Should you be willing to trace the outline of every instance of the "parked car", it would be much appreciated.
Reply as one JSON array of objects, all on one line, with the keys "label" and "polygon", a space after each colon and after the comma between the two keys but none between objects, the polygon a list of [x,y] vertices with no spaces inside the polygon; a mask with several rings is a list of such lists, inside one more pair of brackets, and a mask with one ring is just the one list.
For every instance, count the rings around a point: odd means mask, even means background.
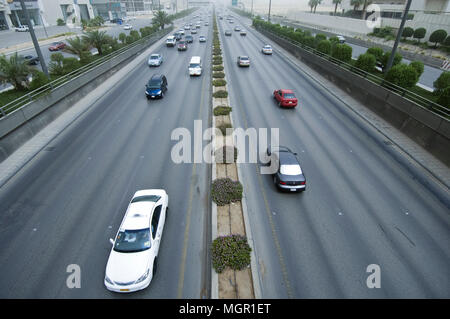
[{"label": "parked car", "polygon": [[26,25],[22,25],[18,27],[15,27],[15,31],[18,32],[27,32],[29,31],[29,27]]},{"label": "parked car", "polygon": [[163,62],[163,58],[161,54],[155,53],[157,54],[151,54],[148,60],[148,65],[151,66],[160,66]]},{"label": "parked car", "polygon": [[232,32],[230,30],[226,30],[225,32],[225,36],[232,36]]},{"label": "parked car", "polygon": [[110,240],[112,247],[107,263],[105,273],[104,283],[107,289],[114,292],[124,293],[128,293],[144,289],[148,287],[155,275],[157,268],[157,261],[168,208],[168,196],[165,190],[161,189],[138,190],[130,202],[115,238]]},{"label": "parked car", "polygon": [[282,107],[296,107],[298,103],[298,100],[295,95],[293,91],[289,89],[281,89],[273,91],[273,95],[274,99],[277,101],[279,106]]},{"label": "parked car", "polygon": [[340,44],[341,42],[341,44],[346,42],[346,41],[345,37],[341,36],[342,35],[337,35],[337,37],[339,41]]},{"label": "parked car", "polygon": [[270,165],[274,160],[277,166],[277,170],[275,174],[273,174],[273,182],[278,190],[285,190],[294,192],[299,191],[306,191],[306,178],[303,172],[299,162],[297,158],[297,153],[292,152],[289,148],[282,146],[276,147],[278,148],[272,147],[267,148],[267,154],[270,158]]},{"label": "parked car", "polygon": [[237,61],[237,63],[239,67],[244,66],[249,67],[250,65],[250,60],[248,56],[238,56]]},{"label": "parked car", "polygon": [[23,57],[25,58],[24,59],[29,62],[27,63],[31,65],[36,65],[40,62],[38,57],[31,55],[27,55]]},{"label": "parked car", "polygon": [[194,39],[192,35],[186,35],[185,37],[185,41],[188,43],[193,43]]},{"label": "parked car", "polygon": [[162,98],[164,97],[164,95],[168,88],[167,87],[168,85],[167,80],[165,76],[161,74],[155,74],[157,75],[153,75],[147,84],[145,94],[146,92],[147,99]]},{"label": "parked car", "polygon": [[53,42],[49,47],[49,51],[58,51],[64,49],[66,45],[64,42],[60,41],[58,42]]},{"label": "parked car", "polygon": [[133,29],[132,25],[127,23],[127,24],[124,25],[124,30],[129,30]]},{"label": "parked car", "polygon": [[206,37],[204,36],[199,36],[199,42],[206,42]]},{"label": "parked car", "polygon": [[241,30],[240,33],[241,36],[246,36],[247,34],[245,30]]},{"label": "parked car", "polygon": [[271,55],[273,52],[272,47],[269,45],[265,45],[261,50],[262,53],[264,54]]},{"label": "parked car", "polygon": [[179,41],[178,42],[177,47],[178,51],[186,51],[187,49],[187,45],[186,41],[182,40],[181,40]]}]

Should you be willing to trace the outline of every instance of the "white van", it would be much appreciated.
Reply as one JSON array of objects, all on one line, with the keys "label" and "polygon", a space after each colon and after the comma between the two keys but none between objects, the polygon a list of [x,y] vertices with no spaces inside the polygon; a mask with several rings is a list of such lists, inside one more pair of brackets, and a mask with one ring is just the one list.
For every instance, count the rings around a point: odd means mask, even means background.
[{"label": "white van", "polygon": [[202,72],[202,68],[201,57],[199,56],[193,56],[190,61],[189,68],[189,72],[190,76],[194,76],[196,75],[200,76]]},{"label": "white van", "polygon": [[168,46],[170,46],[174,47],[176,43],[176,39],[175,36],[169,36],[166,40],[166,46],[170,47]]}]

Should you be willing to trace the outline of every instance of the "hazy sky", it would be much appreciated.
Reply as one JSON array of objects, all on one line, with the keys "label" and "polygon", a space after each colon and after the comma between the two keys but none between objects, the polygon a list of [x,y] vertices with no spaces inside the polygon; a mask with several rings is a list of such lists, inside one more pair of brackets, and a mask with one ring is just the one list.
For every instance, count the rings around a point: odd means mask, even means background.
[{"label": "hazy sky", "polygon": [[[271,0],[271,5],[273,9],[277,7],[288,8],[292,8],[298,10],[307,11],[311,10],[308,5],[309,0]],[[332,0],[323,0],[321,5],[317,6],[317,10],[334,11],[334,5],[332,4]],[[257,7],[267,7],[268,9],[269,4],[269,0],[253,0],[253,4],[254,8]],[[243,2],[246,8],[250,8],[252,0],[238,0],[238,2]],[[231,4],[231,0],[214,0],[217,2],[223,3],[227,5]],[[343,4],[348,2],[351,0],[343,0]],[[339,11],[339,5],[338,8]]]}]

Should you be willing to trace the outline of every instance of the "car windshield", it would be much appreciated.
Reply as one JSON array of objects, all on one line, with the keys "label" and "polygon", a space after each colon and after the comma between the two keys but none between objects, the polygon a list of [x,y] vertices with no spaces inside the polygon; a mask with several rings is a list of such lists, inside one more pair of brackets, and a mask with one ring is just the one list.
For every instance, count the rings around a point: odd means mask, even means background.
[{"label": "car windshield", "polygon": [[151,55],[150,59],[159,59],[159,56],[157,55]]},{"label": "car windshield", "polygon": [[241,56],[240,59],[243,60],[249,60],[249,58],[245,56]]},{"label": "car windshield", "polygon": [[284,98],[288,99],[292,99],[296,97],[295,96],[293,93],[285,93],[284,96]]},{"label": "car windshield", "polygon": [[301,169],[299,165],[291,164],[293,165],[281,165],[280,169],[280,173],[284,175],[301,175],[302,173]]},{"label": "car windshield", "polygon": [[160,89],[160,82],[158,81],[154,81],[150,80],[147,85],[148,88],[153,89]]},{"label": "car windshield", "polygon": [[138,252],[146,250],[151,247],[150,238],[150,231],[149,227],[144,229],[134,230],[129,230],[119,231],[114,244],[114,251],[119,252],[127,253]]},{"label": "car windshield", "polygon": [[201,66],[197,63],[190,63],[189,68],[197,68]]},{"label": "car windshield", "polygon": [[263,48],[267,49],[271,49],[271,46],[268,46],[268,45]]}]

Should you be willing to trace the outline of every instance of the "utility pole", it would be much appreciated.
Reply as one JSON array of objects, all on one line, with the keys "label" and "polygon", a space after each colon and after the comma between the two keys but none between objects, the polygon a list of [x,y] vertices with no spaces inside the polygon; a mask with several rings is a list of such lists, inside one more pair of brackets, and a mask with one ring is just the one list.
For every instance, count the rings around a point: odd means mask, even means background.
[{"label": "utility pole", "polygon": [[26,19],[28,24],[30,34],[36,51],[39,58],[42,69],[48,78],[50,76],[49,75],[47,67],[41,51],[39,45],[38,41],[35,34],[33,26],[31,23],[29,15],[25,5],[24,0],[20,0],[21,6]]},{"label": "utility pole", "polygon": [[269,7],[268,18],[268,22],[270,22],[270,18],[271,4],[271,0],[269,0]]},{"label": "utility pole", "polygon": [[251,2],[251,15],[253,18],[253,0]]},{"label": "utility pole", "polygon": [[384,72],[387,73],[392,66],[396,51],[400,40],[409,10],[412,0],[408,0],[406,5],[405,8],[401,23],[398,31],[394,45],[392,50],[387,64]]}]

